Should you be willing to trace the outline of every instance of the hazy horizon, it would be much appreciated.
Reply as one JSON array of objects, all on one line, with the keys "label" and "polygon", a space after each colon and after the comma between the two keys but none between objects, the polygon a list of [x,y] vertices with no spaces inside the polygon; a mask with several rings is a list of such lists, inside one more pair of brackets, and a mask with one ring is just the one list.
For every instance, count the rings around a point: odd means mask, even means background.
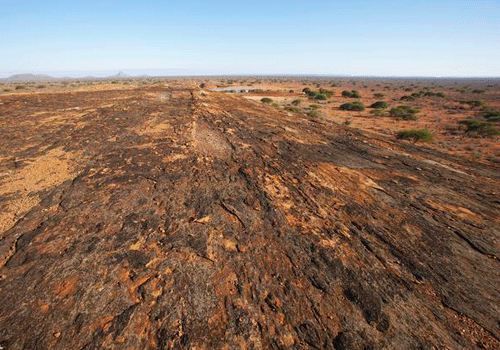
[{"label": "hazy horizon", "polygon": [[438,3],[427,1],[381,1],[375,2],[319,1],[301,2],[259,1],[251,3],[228,1],[177,1],[166,3],[121,1],[71,3],[60,1],[7,1],[0,14],[0,48],[0,78],[26,73],[76,77],[113,75],[120,71],[152,75],[147,71],[166,71],[171,75],[316,75],[341,76],[418,77],[500,77],[500,33],[497,22],[500,17],[500,5],[493,1],[449,1]]}]

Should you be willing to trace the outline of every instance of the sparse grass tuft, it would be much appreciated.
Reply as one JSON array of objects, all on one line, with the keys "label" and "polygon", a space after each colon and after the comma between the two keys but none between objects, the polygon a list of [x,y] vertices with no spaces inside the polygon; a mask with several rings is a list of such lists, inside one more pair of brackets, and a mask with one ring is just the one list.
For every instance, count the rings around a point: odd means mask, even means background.
[{"label": "sparse grass tuft", "polygon": [[285,106],[284,109],[288,111],[296,113],[300,113],[301,111],[301,109],[297,107],[291,106]]}]

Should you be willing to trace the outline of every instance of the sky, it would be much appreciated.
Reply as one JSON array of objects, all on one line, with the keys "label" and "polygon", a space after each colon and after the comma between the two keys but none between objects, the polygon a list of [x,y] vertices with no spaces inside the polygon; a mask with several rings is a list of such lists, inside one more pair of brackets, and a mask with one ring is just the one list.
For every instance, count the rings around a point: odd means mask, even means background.
[{"label": "sky", "polygon": [[500,77],[500,1],[305,1],[189,1],[49,1],[0,1],[0,78],[18,73],[38,73],[56,75],[108,75],[123,71],[129,74],[147,74],[162,72],[169,75],[238,74],[295,74],[397,76],[481,76]]}]

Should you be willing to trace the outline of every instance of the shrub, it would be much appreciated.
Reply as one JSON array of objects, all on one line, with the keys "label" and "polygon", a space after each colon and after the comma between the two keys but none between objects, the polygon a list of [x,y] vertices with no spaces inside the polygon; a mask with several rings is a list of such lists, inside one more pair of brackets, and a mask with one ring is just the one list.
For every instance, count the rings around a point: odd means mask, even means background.
[{"label": "shrub", "polygon": [[339,108],[340,110],[355,111],[364,111],[365,109],[365,107],[363,103],[359,102],[354,102],[352,103],[348,103],[342,104]]},{"label": "shrub", "polygon": [[402,96],[400,99],[400,100],[405,101],[413,101],[417,98],[415,96],[409,95],[404,95],[406,96]]},{"label": "shrub", "polygon": [[355,98],[359,98],[361,97],[358,91],[357,90],[347,91],[349,90],[345,90],[343,91],[342,92],[342,96],[346,97]]},{"label": "shrub", "polygon": [[18,90],[22,89],[26,89],[26,87],[21,85],[18,85],[18,87],[17,85],[15,89]]},{"label": "shrub", "polygon": [[5,89],[2,91],[6,92],[10,92],[13,90],[9,89]]},{"label": "shrub", "polygon": [[495,136],[500,135],[500,129],[496,127],[493,123],[480,120],[476,119],[467,119],[459,121],[459,123],[466,126],[466,133],[474,133],[483,136]]},{"label": "shrub", "polygon": [[295,106],[297,106],[303,101],[299,99],[296,99],[292,101],[291,104]]},{"label": "shrub", "polygon": [[269,104],[273,102],[273,100],[271,98],[265,97],[260,100],[261,102]]},{"label": "shrub", "polygon": [[44,85],[38,85],[37,88],[40,89],[46,88],[46,86]]},{"label": "shrub", "polygon": [[327,96],[324,94],[320,93],[314,96],[315,100],[327,100]]},{"label": "shrub", "polygon": [[419,110],[406,105],[404,106],[399,106],[391,109],[390,112],[390,116],[396,118],[396,119],[411,120],[416,120],[417,118],[416,113],[420,112],[419,111]]},{"label": "shrub", "polygon": [[311,104],[310,107],[312,109],[319,109],[320,107],[320,105],[315,104]]},{"label": "shrub", "polygon": [[411,129],[409,130],[404,130],[397,133],[397,138],[400,139],[404,139],[413,141],[415,143],[419,141],[423,141],[425,142],[430,141],[434,138],[432,134],[429,130],[425,129]]},{"label": "shrub", "polygon": [[488,109],[490,108],[484,110],[484,112],[483,117],[487,119],[488,121],[492,122],[496,122],[500,121],[500,110]]},{"label": "shrub", "polygon": [[285,110],[297,113],[300,113],[301,111],[301,109],[297,107],[289,106],[285,106],[284,108]]},{"label": "shrub", "polygon": [[374,96],[376,98],[381,98],[385,96],[385,94],[381,93],[375,93]]},{"label": "shrub", "polygon": [[388,108],[388,104],[384,101],[378,101],[369,106],[371,107],[369,108],[382,109]]},{"label": "shrub", "polygon": [[471,108],[483,106],[484,105],[484,101],[480,100],[462,100],[458,102],[461,104],[468,104]]},{"label": "shrub", "polygon": [[480,94],[485,93],[486,90],[484,89],[475,89],[471,91],[473,92],[471,93]]}]

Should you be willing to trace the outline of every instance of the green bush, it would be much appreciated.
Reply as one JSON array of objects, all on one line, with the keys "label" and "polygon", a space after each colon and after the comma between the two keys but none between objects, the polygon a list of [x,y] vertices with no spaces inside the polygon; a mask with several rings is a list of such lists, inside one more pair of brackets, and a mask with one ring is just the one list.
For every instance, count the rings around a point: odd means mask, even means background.
[{"label": "green bush", "polygon": [[9,89],[5,89],[2,91],[6,92],[10,92],[13,90]]},{"label": "green bush", "polygon": [[435,93],[431,91],[428,91],[424,93],[424,96],[429,97],[430,95],[430,97],[434,96],[443,98],[446,97],[445,93],[441,92],[439,92]]},{"label": "green bush", "polygon": [[21,85],[18,85],[18,87],[17,85],[15,89],[18,90],[22,89],[26,89],[26,87]]},{"label": "green bush", "polygon": [[301,111],[301,109],[297,107],[291,106],[285,106],[284,108],[285,110],[297,113],[300,113]]},{"label": "green bush", "polygon": [[471,93],[480,94],[485,93],[486,90],[484,89],[475,89],[471,91],[473,92]]},{"label": "green bush", "polygon": [[488,108],[483,111],[483,117],[487,119],[488,121],[492,122],[496,122],[500,121],[500,110],[497,110]]},{"label": "green bush", "polygon": [[459,123],[466,126],[466,133],[472,133],[477,134],[483,136],[495,136],[500,135],[500,129],[496,127],[493,123],[480,120],[476,119],[468,119],[459,121]]},{"label": "green bush", "polygon": [[413,141],[415,143],[419,141],[423,141],[425,142],[430,141],[434,138],[432,134],[429,130],[425,129],[411,129],[409,130],[405,130],[398,132],[397,137],[399,139],[404,139]]},{"label": "green bush", "polygon": [[314,96],[315,101],[316,100],[327,100],[327,96],[324,94],[320,93]]},{"label": "green bush", "polygon": [[354,102],[352,103],[348,103],[342,104],[339,108],[340,110],[353,111],[364,111],[365,109],[365,107],[363,103],[359,102]]},{"label": "green bush", "polygon": [[371,107],[370,108],[380,109],[384,109],[388,108],[388,104],[384,101],[378,101],[369,106]]},{"label": "green bush", "polygon": [[273,102],[273,100],[271,98],[265,97],[260,100],[261,102],[269,104]]},{"label": "green bush", "polygon": [[411,95],[404,95],[406,96],[402,96],[400,99],[400,100],[405,101],[413,101],[417,98],[415,96]]},{"label": "green bush", "polygon": [[484,101],[480,100],[462,100],[458,102],[461,104],[467,104],[472,108],[477,107],[484,106]]},{"label": "green bush", "polygon": [[396,118],[396,119],[411,120],[416,120],[417,118],[416,113],[420,112],[418,111],[420,110],[404,105],[406,106],[401,106],[395,107],[390,110],[390,116]]},{"label": "green bush", "polygon": [[385,96],[385,94],[381,93],[375,93],[373,96],[376,98],[381,98]]},{"label": "green bush", "polygon": [[301,105],[299,104],[303,101],[300,99],[296,99],[292,101],[291,104],[295,106]]},{"label": "green bush", "polygon": [[340,94],[345,97],[355,98],[359,98],[361,97],[358,91],[357,90],[347,91],[349,90],[345,90]]}]

